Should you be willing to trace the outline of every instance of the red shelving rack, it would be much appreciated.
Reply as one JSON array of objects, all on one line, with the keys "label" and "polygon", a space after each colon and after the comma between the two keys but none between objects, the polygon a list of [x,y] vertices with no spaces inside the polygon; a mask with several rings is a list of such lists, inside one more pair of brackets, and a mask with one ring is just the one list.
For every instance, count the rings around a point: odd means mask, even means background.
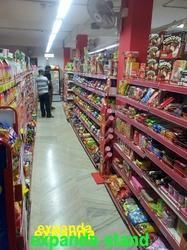
[{"label": "red shelving rack", "polygon": [[94,160],[91,155],[89,151],[86,147],[84,143],[82,141],[79,135],[79,134],[76,129],[72,122],[70,121],[71,126],[77,137],[80,143],[87,154],[93,165],[97,170],[98,167],[97,165],[94,161]]},{"label": "red shelving rack", "polygon": [[170,245],[176,247],[173,249],[177,249],[177,250],[181,249],[180,242],[177,241],[171,233],[170,231],[164,224],[151,209],[145,200],[142,198],[141,193],[138,193],[129,180],[116,166],[113,166],[115,170],[122,178],[132,192],[139,201],[142,206],[150,217],[154,222],[163,234],[165,237],[170,243]]},{"label": "red shelving rack", "polygon": [[79,109],[83,112],[93,121],[99,126],[100,126],[100,121],[93,116],[90,112],[86,111],[84,107],[77,102],[74,103],[79,107]]},{"label": "red shelving rack", "polygon": [[187,151],[183,148],[174,144],[174,143],[170,141],[163,136],[159,134],[158,134],[151,129],[133,119],[130,118],[124,114],[118,111],[116,112],[116,116],[127,122],[129,124],[130,124],[136,128],[140,130],[157,141],[159,142],[166,147],[180,156],[186,160],[187,160]]},{"label": "red shelving rack", "polygon": [[153,81],[138,79],[128,79],[128,83],[131,85],[141,86],[146,87],[155,88],[164,91],[172,92],[187,95],[187,88],[186,86],[182,86],[175,84],[171,82],[161,82]]},{"label": "red shelving rack", "polygon": [[[87,124],[77,115],[77,117],[80,121],[83,126],[98,143],[98,145],[100,149],[101,156],[99,170],[101,172],[105,171],[107,169],[102,165],[107,164],[108,164],[108,160],[106,156],[105,148],[108,146],[109,147],[107,149],[111,149],[112,151],[112,147],[110,147],[108,145],[109,141],[111,142],[109,138],[113,137],[113,133],[112,135],[111,133],[109,137],[106,137],[107,133],[113,124],[108,125],[108,117],[114,115],[114,113],[112,114],[107,114],[108,110],[112,111],[111,110],[111,108],[108,102],[109,98],[113,97],[115,98],[116,89],[111,82],[112,81],[117,83],[116,78],[114,77],[109,77],[101,75],[94,75],[82,73],[74,73],[70,72],[76,76],[83,77],[89,79],[102,80],[103,84],[105,84],[105,91],[90,87],[83,83],[81,83],[73,79],[73,82],[75,87],[77,86],[81,89],[88,91],[89,93],[99,97],[103,98],[103,102],[98,105],[90,100],[74,89],[73,93],[74,91],[75,96],[77,96],[83,101],[88,104],[97,111],[100,112],[102,119],[99,120],[92,115],[91,112],[87,111],[76,99],[74,99],[74,103],[96,126],[100,128],[100,134],[99,138],[94,134]],[[112,153],[113,152],[109,152],[110,155],[111,157]],[[73,126],[72,122],[71,125]]]},{"label": "red shelving rack", "polygon": [[121,102],[123,104],[128,104],[134,107],[135,107],[140,110],[143,110],[161,118],[177,125],[182,127],[187,128],[187,119],[181,118],[183,117],[178,117],[160,109],[148,106],[142,103],[132,99],[126,96],[122,96],[118,95],[117,97],[117,101]]},{"label": "red shelving rack", "polygon": [[73,91],[76,96],[77,96],[82,100],[86,102],[90,105],[94,107],[96,110],[101,111],[101,107],[92,102],[88,99],[82,95],[75,91]]},{"label": "red shelving rack", "polygon": [[148,151],[146,151],[146,156],[161,169],[166,173],[181,186],[185,189],[187,189],[187,178],[183,178],[176,170],[167,165],[161,160],[158,158],[152,153]]},{"label": "red shelving rack", "polygon": [[[172,166],[167,164],[154,154],[146,149],[141,149],[134,144],[133,139],[129,139],[119,131],[115,130],[116,139],[120,139],[121,142],[128,146],[131,150],[131,156],[133,160],[124,153],[119,144],[114,142],[114,156],[117,156],[122,159],[128,165],[132,172],[140,178],[146,187],[150,187],[154,193],[158,195],[175,214],[182,223],[187,227],[187,212],[182,205],[172,198],[166,189],[164,190],[161,186],[157,185],[152,181],[146,171],[143,170],[136,165],[136,159],[142,158],[143,159],[148,160],[156,166],[180,186],[183,190],[187,190],[187,179],[185,175]],[[127,105],[134,107],[138,110],[143,111],[160,118],[172,124],[174,124],[185,129],[187,128],[187,120],[182,117],[178,117],[158,108],[150,106],[135,100],[127,96],[117,95],[116,100],[117,104],[117,108],[115,112],[115,116],[139,131],[158,142],[169,150],[185,160],[187,160],[187,150],[184,148],[179,146],[140,122],[124,113],[122,108],[119,107]],[[163,236],[167,239],[168,243],[172,246],[174,250],[184,249],[184,243],[177,233],[169,229],[155,213],[150,207],[147,201],[143,197],[133,186],[129,177],[126,176],[126,172],[112,163],[111,167],[115,173],[122,178],[146,212],[154,222]],[[175,85],[171,83],[168,83],[135,79],[126,79],[129,85],[141,86],[149,88],[154,88],[160,90],[160,93],[164,91],[187,95],[187,87]]]},{"label": "red shelving rack", "polygon": [[88,131],[96,141],[97,142],[99,143],[99,138],[95,135],[84,121],[80,118],[78,114],[76,114],[78,119],[80,120],[82,124]]},{"label": "red shelving rack", "polygon": [[[28,223],[27,218],[28,212],[26,208],[25,199],[22,193],[22,188],[25,184],[25,180],[23,170],[23,161],[20,159],[23,159],[24,148],[24,144],[22,141],[21,151],[16,155],[19,159],[19,165],[18,169],[19,175],[18,181],[14,186],[13,183],[13,150],[7,141],[0,137],[1,154],[4,149],[4,157],[1,163],[1,178],[3,178],[3,184],[4,186],[2,190],[4,191],[4,204],[1,203],[1,206],[4,206],[4,217],[6,218],[5,225],[6,233],[7,237],[3,241],[6,247],[1,249],[14,250],[28,250],[28,242],[27,244],[28,236]],[[16,87],[20,87],[17,93],[15,100],[11,102],[11,106],[0,106],[0,121],[8,124],[13,127],[15,132],[19,135],[22,128],[25,132],[27,122],[31,121],[33,112],[36,112],[37,101],[36,100],[35,89],[35,85],[32,76],[32,72],[28,71],[21,74],[15,77]],[[21,216],[18,224],[15,220],[16,218],[16,214],[14,206],[15,202],[19,202],[21,210]],[[19,233],[17,229],[19,223]],[[5,247],[0,244],[0,248]],[[18,93],[20,90],[22,94]]]},{"label": "red shelving rack", "polygon": [[85,89],[86,90],[91,91],[89,92],[94,93],[100,96],[104,97],[108,96],[106,95],[108,94],[100,90],[89,87],[83,84],[77,83],[79,82],[74,82],[74,84],[80,87]]},{"label": "red shelving rack", "polygon": [[135,145],[132,140],[130,140],[126,137],[120,133],[116,130],[115,129],[115,133],[118,138],[119,138],[127,145],[135,152],[140,156],[140,157],[145,158],[145,156],[146,156],[144,151],[141,150],[141,148]]}]

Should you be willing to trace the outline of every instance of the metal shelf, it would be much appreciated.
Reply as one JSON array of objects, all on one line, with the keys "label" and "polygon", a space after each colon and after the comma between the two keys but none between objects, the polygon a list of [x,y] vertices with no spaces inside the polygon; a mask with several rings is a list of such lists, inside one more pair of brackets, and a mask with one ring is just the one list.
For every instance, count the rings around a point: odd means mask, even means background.
[{"label": "metal shelf", "polygon": [[82,95],[78,93],[75,91],[74,90],[74,94],[78,96],[78,97],[92,106],[96,109],[101,112],[101,108],[97,105],[92,102],[88,99]]},{"label": "metal shelf", "polygon": [[185,189],[187,189],[187,178],[184,178],[176,172],[176,170],[171,167],[167,165],[161,160],[152,153],[146,150],[146,154],[147,158],[148,158],[167,174],[169,176],[182,187]]},{"label": "metal shelf", "polygon": [[119,111],[116,111],[116,116],[120,118],[128,123],[133,126],[137,128],[154,139],[159,142],[170,150],[174,152],[186,160],[187,160],[187,150],[179,146],[177,146],[172,142],[168,140],[163,136],[153,131],[153,130],[146,126],[140,123],[135,120],[128,117],[124,114]]},{"label": "metal shelf", "polygon": [[89,132],[96,141],[98,144],[99,142],[99,138],[94,134],[83,120],[75,113],[77,117],[81,122],[82,124]]},{"label": "metal shelf", "polygon": [[144,174],[142,170],[137,166],[133,162],[129,157],[125,155],[119,145],[115,144],[114,143],[114,148],[118,153],[128,164],[139,176],[143,178],[143,174]]},{"label": "metal shelf", "polygon": [[[157,216],[151,209],[148,205],[146,201],[142,198],[141,193],[138,193],[136,190],[129,181],[129,179],[124,175],[122,175],[124,181],[135,196],[139,201],[142,206],[153,221],[165,237],[172,247],[173,245],[174,247],[174,249],[179,250],[181,249],[180,244],[174,237],[171,233],[167,227]],[[120,174],[119,170],[118,173]]]},{"label": "metal shelf", "polygon": [[144,158],[145,158],[146,155],[145,154],[141,149],[141,148],[137,146],[133,143],[134,142],[130,140],[125,136],[121,134],[121,133],[116,130],[115,129],[115,133],[118,138],[119,138],[126,144],[141,157]]},{"label": "metal shelf", "polygon": [[144,104],[139,102],[127,97],[128,96],[124,96],[118,95],[117,97],[117,101],[119,101],[123,103],[131,105],[141,110],[148,111],[149,109],[149,107],[148,106]]},{"label": "metal shelf", "polygon": [[[183,214],[181,209],[173,202],[171,200],[162,190],[151,181],[147,175],[147,174],[142,171],[142,177],[147,184],[158,194],[158,196],[162,198],[166,203],[173,211],[181,220],[186,226],[187,224],[187,217]],[[121,176],[124,181],[128,180],[124,173],[120,170],[121,169],[114,164],[113,163],[113,167],[116,172]],[[136,173],[138,172],[134,169]]]},{"label": "metal shelf", "polygon": [[166,120],[175,124],[182,127],[187,128],[187,119],[181,118],[183,117],[178,117],[167,112],[159,109],[157,108],[150,107],[140,102],[139,102],[127,97],[128,96],[122,96],[118,95],[116,100],[126,104],[132,105],[134,107],[138,108],[139,110],[143,110],[148,112],[154,115]]},{"label": "metal shelf", "polygon": [[70,119],[70,122],[71,126],[75,133],[80,143],[88,156],[95,168],[98,169],[98,167],[96,163],[94,161],[89,151],[86,147],[84,143],[82,141],[76,129]]},{"label": "metal shelf", "polygon": [[84,107],[78,103],[76,101],[75,103],[82,111],[83,112],[93,121],[100,127],[100,121],[95,118],[90,112],[86,111]]},{"label": "metal shelf", "polygon": [[171,83],[165,82],[153,81],[138,79],[128,79],[128,83],[131,85],[134,85],[146,87],[159,89],[159,90],[171,92],[178,93],[185,95],[187,95],[187,88],[186,86],[182,86]]},{"label": "metal shelf", "polygon": [[91,92],[103,97],[106,97],[107,95],[107,93],[103,92],[103,91],[92,88],[87,86],[83,84],[77,83],[79,82],[74,82],[74,84]]}]

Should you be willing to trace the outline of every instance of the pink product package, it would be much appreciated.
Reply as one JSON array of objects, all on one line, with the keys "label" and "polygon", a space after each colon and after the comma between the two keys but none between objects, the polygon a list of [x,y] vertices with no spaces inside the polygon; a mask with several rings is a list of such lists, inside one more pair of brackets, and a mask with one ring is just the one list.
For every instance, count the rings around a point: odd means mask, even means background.
[{"label": "pink product package", "polygon": [[142,192],[140,191],[144,188],[143,187],[142,185],[136,177],[132,176],[131,181],[133,185],[138,192]]}]

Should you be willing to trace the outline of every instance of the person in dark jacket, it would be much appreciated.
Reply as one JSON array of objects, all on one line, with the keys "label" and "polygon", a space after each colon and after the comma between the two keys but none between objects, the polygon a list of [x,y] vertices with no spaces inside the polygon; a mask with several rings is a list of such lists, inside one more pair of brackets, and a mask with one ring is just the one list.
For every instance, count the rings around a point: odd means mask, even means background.
[{"label": "person in dark jacket", "polygon": [[52,106],[53,96],[53,86],[51,78],[51,72],[50,74],[51,68],[48,64],[45,68],[45,72],[44,76],[47,77],[47,78],[49,82],[49,96],[50,100],[51,110],[54,109],[56,108]]}]

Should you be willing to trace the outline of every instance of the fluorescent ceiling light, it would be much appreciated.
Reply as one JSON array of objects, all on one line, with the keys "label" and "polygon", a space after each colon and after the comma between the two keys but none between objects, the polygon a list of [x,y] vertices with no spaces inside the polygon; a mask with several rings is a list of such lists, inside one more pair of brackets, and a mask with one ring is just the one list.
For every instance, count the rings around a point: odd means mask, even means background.
[{"label": "fluorescent ceiling light", "polygon": [[44,56],[46,58],[54,58],[54,54],[45,53]]},{"label": "fluorescent ceiling light", "polygon": [[49,38],[48,44],[46,49],[46,53],[50,53],[49,52],[56,37],[56,34],[51,34]]},{"label": "fluorescent ceiling light", "polygon": [[64,19],[68,12],[71,6],[72,2],[72,0],[60,0],[59,6],[58,8],[57,17],[55,18],[60,19]]},{"label": "fluorescent ceiling light", "polygon": [[60,19],[56,19],[53,26],[51,34],[57,34],[59,31],[62,24],[62,20]]},{"label": "fluorescent ceiling light", "polygon": [[54,39],[55,41],[56,36],[59,31],[62,24],[62,20],[64,19],[68,12],[71,6],[73,0],[59,0],[59,4],[57,14],[52,30],[51,35],[50,35],[46,50],[46,53],[49,53],[50,50],[53,45]]},{"label": "fluorescent ceiling light", "polygon": [[118,47],[119,45],[119,43],[116,44],[114,44],[103,48],[87,53],[90,55],[94,54],[107,50]]},{"label": "fluorescent ceiling light", "polygon": [[179,28],[183,29],[184,28],[184,24],[181,24],[176,27]]}]

